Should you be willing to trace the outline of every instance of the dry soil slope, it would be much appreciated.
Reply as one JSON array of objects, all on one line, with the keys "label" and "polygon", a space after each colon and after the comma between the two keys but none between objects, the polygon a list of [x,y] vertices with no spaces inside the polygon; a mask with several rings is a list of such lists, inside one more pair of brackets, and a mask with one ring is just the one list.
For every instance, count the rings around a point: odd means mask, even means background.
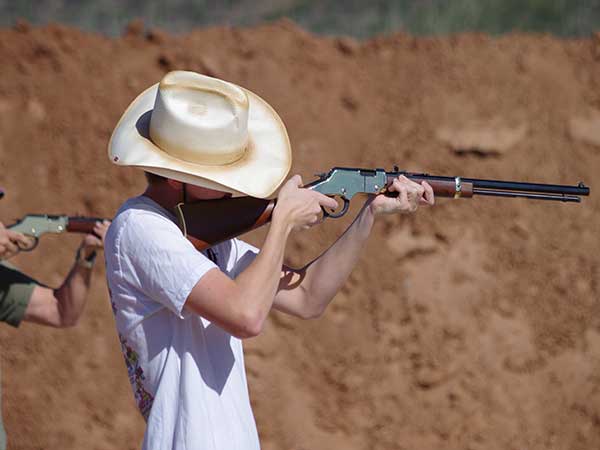
[{"label": "dry soil slope", "polygon": [[[514,35],[498,38],[476,35],[416,39],[402,34],[361,42],[312,36],[287,21],[252,29],[213,28],[174,37],[133,25],[121,39],[110,39],[61,27],[0,29],[0,182],[9,192],[1,204],[0,217],[5,223],[28,212],[112,215],[122,200],[142,190],[143,178],[134,171],[112,167],[106,157],[106,145],[117,118],[134,96],[171,69],[191,69],[245,85],[272,103],[287,124],[294,150],[294,170],[306,178],[333,165],[404,168],[443,174],[563,183],[596,182],[599,171],[600,45],[598,39],[560,40],[548,36]],[[436,207],[411,217],[386,217],[377,224],[361,263],[324,317],[309,323],[273,314],[264,335],[247,343],[249,382],[264,449],[569,449],[600,448],[600,350],[598,238],[600,202],[595,195],[580,206],[507,200],[440,201]],[[93,294],[80,327],[64,332],[24,325],[19,331],[1,327],[4,414],[13,449],[138,449],[144,424],[135,410],[117,340],[101,266],[97,268]],[[77,237],[45,238],[36,252],[16,258],[19,265],[49,284],[57,284],[72,260]],[[349,218],[291,238],[290,263],[305,263],[342,232]],[[249,238],[259,244],[261,232]]]}]

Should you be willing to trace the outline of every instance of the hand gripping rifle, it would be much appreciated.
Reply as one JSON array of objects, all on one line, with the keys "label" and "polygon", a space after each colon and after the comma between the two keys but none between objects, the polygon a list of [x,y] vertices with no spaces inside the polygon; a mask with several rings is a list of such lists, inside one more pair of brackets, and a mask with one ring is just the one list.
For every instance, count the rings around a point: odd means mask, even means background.
[{"label": "hand gripping rifle", "polygon": [[37,247],[40,236],[47,233],[53,233],[72,232],[88,234],[95,234],[93,230],[96,222],[101,222],[106,219],[101,218],[59,215],[43,215],[29,214],[6,228],[21,233],[30,238],[29,240],[30,244],[25,246],[19,244],[20,251],[30,251]]},{"label": "hand gripping rifle", "polygon": [[[319,174],[318,179],[304,186],[332,197],[339,197],[343,203],[339,211],[323,211],[324,217],[338,218],[346,214],[351,199],[357,194],[383,194],[396,197],[398,192],[390,192],[386,189],[396,177],[403,175],[416,182],[428,181],[437,197],[457,198],[470,198],[476,195],[508,197],[519,197],[537,200],[546,200],[568,202],[581,202],[580,196],[588,196],[591,190],[581,182],[576,186],[557,185],[454,177],[439,176],[401,171],[396,167],[390,172],[380,169],[367,169],[335,167],[327,173]],[[224,199],[199,201],[192,203],[181,203],[176,207],[180,228],[197,249],[201,250],[259,227],[269,222],[277,199],[261,199],[250,197],[239,197]]]}]

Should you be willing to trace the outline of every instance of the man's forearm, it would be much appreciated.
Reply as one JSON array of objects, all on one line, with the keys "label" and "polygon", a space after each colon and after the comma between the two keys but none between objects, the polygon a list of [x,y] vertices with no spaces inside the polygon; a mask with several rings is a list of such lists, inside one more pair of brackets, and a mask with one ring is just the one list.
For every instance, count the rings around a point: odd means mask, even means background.
[{"label": "man's forearm", "polygon": [[75,325],[82,313],[90,283],[91,273],[91,269],[83,267],[76,263],[72,268],[60,287],[56,289],[52,289],[44,286],[36,286],[33,291],[25,313],[24,320],[44,325],[55,327],[67,327]]},{"label": "man's forearm", "polygon": [[87,267],[80,263],[76,262],[60,287],[53,292],[57,300],[57,305],[58,313],[62,326],[71,326],[76,324],[83,311],[90,286],[92,271],[92,267]]},{"label": "man's forearm", "polygon": [[305,268],[305,275],[301,284],[305,292],[305,303],[315,315],[321,314],[345,282],[360,258],[361,251],[370,234],[374,221],[374,215],[369,206],[370,200],[365,203],[360,212],[353,222],[338,240],[325,252]]},{"label": "man's forearm", "polygon": [[235,280],[239,290],[244,295],[241,301],[250,302],[253,314],[262,325],[271,308],[277,291],[287,238],[292,228],[283,221],[273,220],[262,249],[252,263]]}]

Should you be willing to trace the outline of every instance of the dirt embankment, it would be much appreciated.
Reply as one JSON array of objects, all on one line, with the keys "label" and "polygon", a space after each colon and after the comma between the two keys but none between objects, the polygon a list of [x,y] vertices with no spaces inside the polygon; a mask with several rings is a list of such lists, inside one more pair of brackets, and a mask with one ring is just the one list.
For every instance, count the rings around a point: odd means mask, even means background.
[{"label": "dirt embankment", "polygon": [[[315,37],[286,21],[253,29],[212,28],[174,36],[133,26],[123,38],[110,39],[58,26],[0,30],[0,183],[9,192],[0,205],[0,219],[7,222],[28,212],[112,215],[122,200],[141,191],[144,178],[135,171],[110,166],[105,149],[114,124],[133,97],[171,69],[188,69],[228,79],[257,92],[274,106],[287,125],[294,149],[294,169],[306,178],[335,165],[400,168],[441,174],[573,184],[582,179],[594,187],[600,172],[600,39],[561,40],[545,36],[515,35],[495,39],[479,34],[417,39],[403,34],[363,42]],[[600,449],[600,216],[600,201],[595,194],[580,205],[480,198],[460,201],[440,200],[436,207],[409,217],[386,217],[377,224],[360,265],[322,319],[306,323],[273,313],[264,335],[246,343],[250,389],[264,449],[424,450],[455,449]],[[144,425],[135,408],[115,333],[101,266],[95,272],[94,291],[80,326],[63,332],[24,324],[19,331],[0,326],[4,415],[12,449],[135,449],[140,443]],[[51,285],[57,285],[73,260],[76,236],[45,237],[35,253],[18,256],[16,264]],[[305,263],[342,232],[349,218],[294,236],[289,245],[290,263]],[[249,237],[259,244],[261,231]]]}]

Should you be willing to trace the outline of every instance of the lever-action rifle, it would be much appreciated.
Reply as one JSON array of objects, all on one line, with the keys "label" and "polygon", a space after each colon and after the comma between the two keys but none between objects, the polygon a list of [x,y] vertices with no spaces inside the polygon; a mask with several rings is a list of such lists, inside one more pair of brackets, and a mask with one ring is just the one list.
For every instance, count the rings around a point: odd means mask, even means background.
[{"label": "lever-action rifle", "polygon": [[[581,182],[576,186],[557,185],[441,176],[400,171],[395,166],[393,171],[387,172],[382,169],[366,169],[335,167],[327,173],[319,174],[318,179],[304,186],[329,196],[340,198],[343,203],[339,212],[323,210],[324,217],[338,218],[346,214],[351,199],[357,194],[383,194],[396,197],[398,192],[390,192],[386,189],[396,177],[403,175],[416,182],[428,181],[437,197],[462,198],[470,198],[476,195],[508,197],[519,197],[537,200],[546,200],[568,202],[581,202],[580,196],[588,196],[591,190]],[[180,228],[197,249],[201,250],[261,226],[269,222],[277,199],[261,199],[250,197],[239,197],[224,199],[199,201],[192,203],[184,203],[177,205],[176,211],[178,216]]]},{"label": "lever-action rifle", "polygon": [[95,234],[93,230],[96,222],[101,222],[106,219],[101,218],[59,215],[43,215],[29,214],[6,228],[21,233],[28,237],[31,244],[26,246],[19,244],[20,251],[31,251],[38,245],[39,237],[44,234],[49,233],[56,233],[71,232],[89,234]]}]

